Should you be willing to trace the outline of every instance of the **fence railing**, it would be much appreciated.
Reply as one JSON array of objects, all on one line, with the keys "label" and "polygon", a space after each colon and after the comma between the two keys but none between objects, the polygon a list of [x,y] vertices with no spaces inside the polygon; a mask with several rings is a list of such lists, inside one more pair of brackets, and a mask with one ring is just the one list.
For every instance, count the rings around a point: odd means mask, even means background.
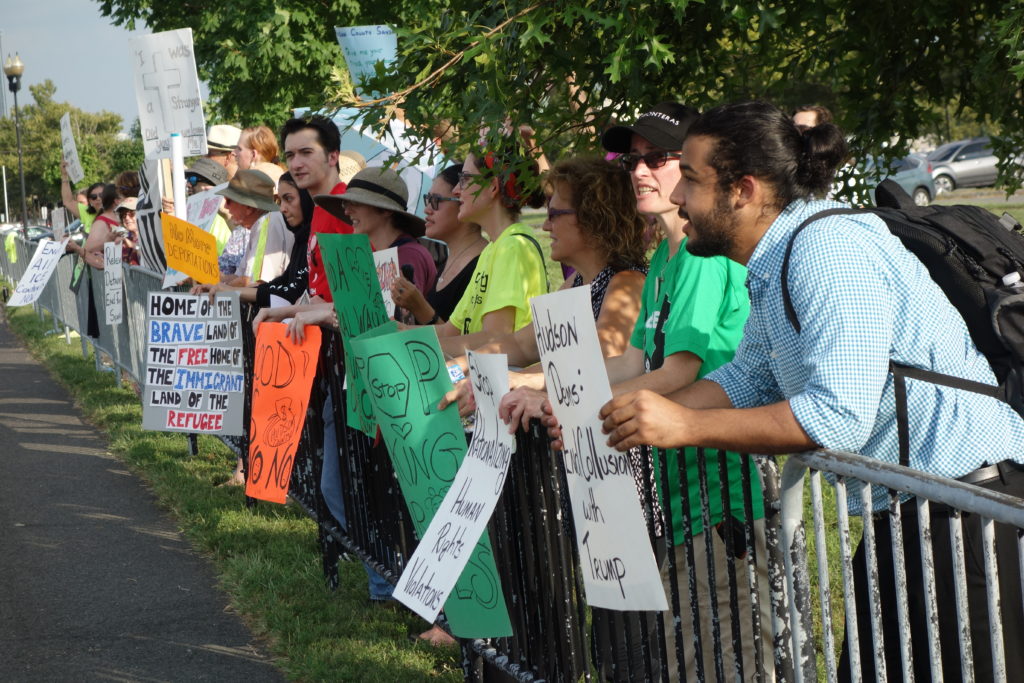
[{"label": "fence railing", "polygon": [[[850,490],[870,501],[870,488],[852,480],[891,489],[892,554],[898,578],[904,571],[900,500],[915,496],[922,538],[930,538],[929,501],[952,511],[951,538],[956,549],[962,514],[982,517],[991,614],[999,614],[998,567],[994,560],[993,521],[1024,529],[1023,501],[851,454],[819,452],[790,456],[780,477],[775,458],[695,450],[679,454],[680,467],[670,468],[664,454],[641,450],[634,459],[645,486],[661,488],[662,496],[646,496],[644,506],[653,545],[662,570],[671,612],[614,612],[587,608],[563,464],[537,425],[519,433],[505,486],[488,529],[514,634],[509,638],[462,642],[466,680],[482,680],[490,667],[515,680],[574,681],[596,677],[603,680],[838,680],[836,620],[845,624],[852,680],[859,680],[861,664],[854,590],[851,523],[846,504]],[[337,335],[326,333],[289,494],[317,524],[325,578],[336,587],[338,556],[347,552],[395,584],[417,542],[384,446],[345,426],[344,357]],[[68,289],[73,259],[65,257],[34,308],[52,317],[54,331],[79,332],[84,354],[91,348],[136,382],[143,381],[146,294],[160,287],[160,276],[136,267],[125,267],[124,323],[114,328],[102,324],[95,339],[84,334],[89,286],[102,314],[103,278],[84,279],[77,296]],[[325,437],[337,444],[346,520],[343,527],[332,515],[321,492]],[[910,668],[912,649],[926,648],[931,660],[960,656],[940,648],[938,635],[930,633],[926,642],[910,642],[909,636],[889,646],[900,650],[904,675]],[[0,249],[0,274],[13,283],[21,277],[35,247],[18,239],[16,263]],[[995,681],[1006,669],[999,636],[992,638]],[[826,506],[821,472],[835,479],[835,511]],[[251,382],[252,331],[243,323],[247,381]],[[809,564],[804,515],[812,516],[815,570]],[[864,523],[864,535],[872,564],[876,555],[872,523]],[[666,501],[660,517],[655,500],[669,501],[672,486],[683,492],[681,507]],[[970,629],[959,650],[965,671],[970,671]],[[248,453],[248,440],[224,439],[242,457]],[[882,607],[877,590],[872,595],[871,617],[876,620]],[[938,615],[933,587],[926,607],[929,616]],[[907,624],[907,599],[900,595],[900,624]],[[833,598],[835,569],[842,575],[840,598]],[[963,552],[955,568],[958,585],[963,584]],[[966,615],[966,591],[956,594],[961,614]],[[712,518],[713,498],[727,514]],[[929,555],[924,563],[927,584],[934,565]],[[883,629],[872,621],[874,643]],[[997,618],[990,626],[994,634],[1002,631]],[[803,501],[805,487],[810,489],[811,505]],[[1003,605],[1002,609],[1024,610],[1024,605]],[[256,312],[244,306],[243,320]],[[324,428],[333,413],[333,430]]]}]

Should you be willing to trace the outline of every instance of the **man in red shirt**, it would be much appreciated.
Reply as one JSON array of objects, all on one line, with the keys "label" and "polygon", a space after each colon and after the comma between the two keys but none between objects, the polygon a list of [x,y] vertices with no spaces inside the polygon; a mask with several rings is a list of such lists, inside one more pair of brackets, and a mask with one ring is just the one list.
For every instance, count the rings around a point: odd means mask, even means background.
[{"label": "man in red shirt", "polygon": [[[281,130],[281,140],[287,166],[298,187],[307,190],[311,195],[324,194],[343,194],[347,185],[339,180],[338,163],[340,151],[340,134],[334,122],[322,116],[314,116],[307,119],[294,118],[288,121]],[[332,301],[331,295],[316,239],[319,233],[332,233],[349,234],[353,232],[352,226],[317,206],[313,212],[307,257],[309,261],[309,293],[311,302]]]}]

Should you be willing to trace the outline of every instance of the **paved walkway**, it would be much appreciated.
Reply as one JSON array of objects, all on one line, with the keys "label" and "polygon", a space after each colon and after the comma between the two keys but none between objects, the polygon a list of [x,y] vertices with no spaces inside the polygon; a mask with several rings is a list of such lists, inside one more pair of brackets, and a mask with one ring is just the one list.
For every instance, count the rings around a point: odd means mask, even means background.
[{"label": "paved walkway", "polygon": [[101,434],[81,421],[65,390],[25,351],[4,322],[0,320],[0,681],[278,681],[283,680],[218,590],[211,565],[195,553],[140,480],[106,452]]}]

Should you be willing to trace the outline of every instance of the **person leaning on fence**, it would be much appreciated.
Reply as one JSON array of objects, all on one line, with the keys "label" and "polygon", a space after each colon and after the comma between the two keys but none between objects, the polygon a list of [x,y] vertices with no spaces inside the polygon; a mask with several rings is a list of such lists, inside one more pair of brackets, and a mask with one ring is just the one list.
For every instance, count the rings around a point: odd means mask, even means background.
[{"label": "person leaning on fence", "polygon": [[[849,451],[893,463],[899,459],[895,392],[889,361],[993,385],[992,367],[974,345],[962,318],[921,264],[874,215],[832,216],[812,222],[793,243],[788,269],[788,291],[800,331],[787,321],[780,273],[790,237],[805,218],[839,203],[808,200],[828,187],[835,169],[845,156],[845,143],[837,127],[827,123],[801,132],[787,115],[765,102],[746,102],[721,106],[704,114],[690,128],[681,157],[683,176],[672,198],[689,221],[687,250],[701,256],[725,255],[748,266],[752,311],[734,360],[668,398],[646,390],[617,396],[600,410],[609,443],[621,451],[642,443],[666,447],[690,445],[778,455],[819,448]],[[988,463],[1001,463],[995,476],[979,486],[1024,498],[1024,420],[1007,404],[979,394],[912,380],[906,385],[911,467],[942,477],[962,478]],[[900,640],[912,642],[915,680],[931,680],[917,529],[904,530],[911,626],[909,634],[899,632],[892,563],[879,543],[884,649],[890,680],[900,677]],[[995,524],[1008,681],[1024,680],[1024,630],[1015,529]],[[933,506],[932,532],[944,680],[961,679],[947,518]],[[978,680],[992,680],[984,569],[980,560],[967,562],[974,662]],[[862,542],[855,555],[856,599],[864,680],[876,680],[874,665]],[[875,531],[888,538],[887,494],[880,490],[874,502]],[[980,526],[976,520],[964,528],[966,547],[981,547]],[[840,667],[844,679],[850,676],[846,645]],[[914,517],[914,499],[903,505],[903,516]],[[549,415],[545,419],[557,437],[556,422]]]}]

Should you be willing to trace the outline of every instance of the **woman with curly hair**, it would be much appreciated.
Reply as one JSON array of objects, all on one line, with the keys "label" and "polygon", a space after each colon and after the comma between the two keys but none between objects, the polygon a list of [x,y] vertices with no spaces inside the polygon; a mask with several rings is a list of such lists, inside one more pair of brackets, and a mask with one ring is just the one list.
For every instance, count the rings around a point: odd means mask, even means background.
[{"label": "woman with curly hair", "polygon": [[[620,168],[602,159],[575,158],[556,163],[546,179],[552,191],[548,206],[548,216],[543,227],[551,236],[551,255],[553,259],[573,268],[576,272],[563,283],[561,290],[589,284],[591,290],[591,305],[604,357],[618,356],[626,350],[638,314],[640,295],[647,270],[644,250],[646,223],[639,213],[629,175]],[[463,349],[472,348],[483,353],[506,353],[510,366],[527,367],[539,362],[539,354],[532,323],[512,334],[492,335],[484,332],[441,341],[445,351],[461,353]],[[543,375],[537,367],[526,372],[510,374],[510,386],[541,390],[545,384]],[[542,392],[520,393],[520,409],[529,413],[514,416],[525,421],[538,412]],[[464,356],[455,360],[465,369],[468,365]]]}]

